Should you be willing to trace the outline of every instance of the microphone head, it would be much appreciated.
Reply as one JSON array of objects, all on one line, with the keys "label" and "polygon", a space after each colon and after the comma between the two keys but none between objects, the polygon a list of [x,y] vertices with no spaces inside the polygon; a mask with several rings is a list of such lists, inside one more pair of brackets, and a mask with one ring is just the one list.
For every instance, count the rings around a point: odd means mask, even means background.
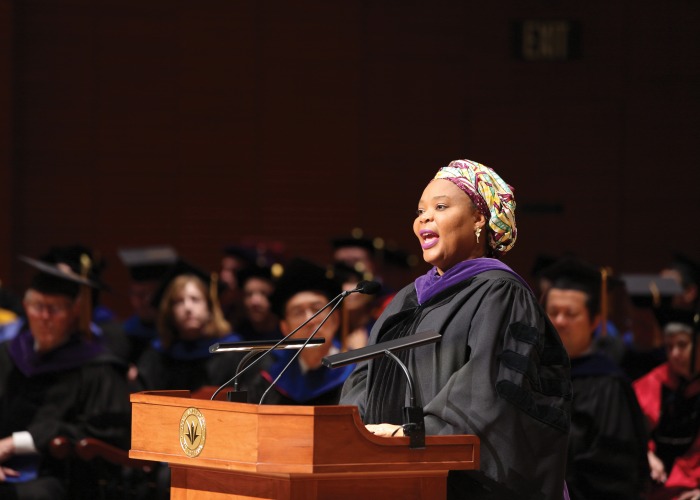
[{"label": "microphone head", "polygon": [[375,281],[368,281],[364,280],[360,281],[356,287],[356,291],[363,294],[367,294],[372,295],[377,293],[381,289],[381,284]]}]

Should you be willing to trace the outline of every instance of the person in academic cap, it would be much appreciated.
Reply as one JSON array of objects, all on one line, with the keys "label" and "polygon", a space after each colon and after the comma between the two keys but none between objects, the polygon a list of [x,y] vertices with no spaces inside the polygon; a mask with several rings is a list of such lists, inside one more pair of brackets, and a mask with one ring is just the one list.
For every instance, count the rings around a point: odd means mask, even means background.
[{"label": "person in academic cap", "polygon": [[102,275],[108,263],[89,247],[81,244],[73,244],[75,245],[57,246],[51,247],[48,252],[42,255],[39,260],[66,268],[70,268],[74,273],[80,273],[85,266],[87,269],[87,273],[91,280],[100,286],[91,290],[92,321],[98,325],[116,320],[116,314],[110,309],[100,302],[100,296],[102,291],[108,290],[108,286],[102,281]]},{"label": "person in academic cap", "polygon": [[130,431],[130,407],[124,366],[107,352],[101,337],[95,335],[91,323],[90,291],[98,284],[65,266],[24,257],[21,259],[37,270],[24,296],[23,305],[26,312],[27,324],[15,338],[0,345],[0,498],[44,498],[61,499],[76,495],[75,490],[68,490],[66,485],[81,489],[82,494],[96,494],[97,485],[87,463],[76,463],[71,466],[71,478],[66,482],[63,465],[55,461],[49,454],[49,443],[55,436],[62,435],[77,441],[85,437],[94,437],[128,450]]},{"label": "person in academic cap", "polygon": [[567,463],[566,480],[571,500],[606,499],[640,499],[649,487],[645,445],[646,435],[643,417],[630,382],[614,361],[595,346],[594,334],[601,321],[601,290],[603,286],[600,269],[574,258],[564,258],[541,272],[549,280],[549,287],[544,293],[543,302],[546,313],[559,334],[571,360],[571,376],[573,387],[572,414]]},{"label": "person in academic cap", "polygon": [[[397,293],[372,328],[368,344],[377,344],[427,331],[440,332],[441,342],[396,352],[414,378],[416,398],[424,413],[426,434],[473,434],[481,439],[479,471],[451,471],[447,479],[448,499],[563,498],[566,449],[569,428],[571,391],[567,355],[558,336],[526,282],[500,259],[515,246],[517,233],[513,190],[493,169],[471,160],[457,160],[442,168],[426,186],[418,202],[412,229],[421,247],[423,259],[433,267]],[[356,405],[368,430],[379,436],[404,436],[403,411],[408,396],[406,378],[396,362],[386,356],[360,363],[344,385],[340,404]]]},{"label": "person in academic cap", "polygon": [[[376,319],[374,315],[375,308],[379,306],[379,300],[373,295],[356,293],[346,297],[341,308],[341,350],[351,350],[366,346],[369,338],[369,333]],[[354,290],[360,282],[364,280],[364,274],[342,262],[337,262],[329,268],[329,272],[335,280],[341,284],[342,290]]]},{"label": "person in academic cap", "polygon": [[[246,340],[269,340],[280,339],[282,335],[279,327],[279,319],[272,309],[270,299],[275,287],[273,273],[273,267],[253,265],[238,272],[237,277],[238,286],[242,289],[243,297],[244,316],[234,331]],[[276,266],[275,270],[282,270],[281,266]]]},{"label": "person in academic cap", "polygon": [[648,442],[648,457],[653,486],[650,498],[654,500],[700,500],[700,381],[697,352],[698,330],[698,319],[693,317],[693,312],[678,313],[664,326],[664,343],[668,360],[634,382],[634,388],[651,432],[651,436]]},{"label": "person in academic cap", "polygon": [[341,262],[358,272],[363,274],[363,279],[368,280],[375,280],[380,279],[380,271],[377,256],[378,249],[382,247],[384,243],[382,239],[378,238],[368,238],[361,229],[355,228],[349,236],[337,237],[331,240],[333,262]]},{"label": "person in academic cap", "polygon": [[124,335],[128,342],[128,352],[126,356],[130,363],[136,363],[145,349],[157,338],[156,320],[157,316],[157,309],[153,304],[153,298],[164,276],[177,263],[177,253],[171,246],[153,246],[149,247],[120,248],[117,253],[124,265],[128,268],[130,277],[129,290],[129,300],[133,313],[124,322],[122,326]]},{"label": "person in academic cap", "polygon": [[220,297],[221,308],[225,318],[231,325],[235,331],[244,317],[243,294],[236,275],[243,270],[256,265],[258,254],[257,250],[254,245],[242,244],[232,244],[224,247],[220,263],[219,277],[222,284],[222,291]]},{"label": "person in academic cap", "polygon": [[[309,338],[318,327],[314,338],[321,338],[326,341],[318,347],[307,347],[292,361],[297,351],[285,349],[273,350],[263,364],[259,378],[252,381],[249,390],[249,402],[257,402],[265,395],[263,402],[267,404],[312,405],[322,405],[337,404],[343,383],[353,368],[332,369],[322,366],[322,358],[340,351],[338,332],[340,325],[340,312],[335,311],[323,322],[329,312],[329,308],[300,329],[292,338]],[[272,309],[280,319],[280,329],[284,335],[288,335],[342,292],[339,283],[328,277],[324,268],[304,259],[294,259],[285,266],[284,272],[275,285],[275,290],[271,297]],[[281,375],[272,388],[269,386]]]},{"label": "person in academic cap", "polygon": [[684,254],[676,254],[669,266],[664,269],[660,272],[660,276],[671,278],[677,281],[681,287],[681,291],[673,296],[671,307],[677,310],[696,311],[700,310],[700,264]]},{"label": "person in academic cap", "polygon": [[241,340],[240,336],[232,333],[230,324],[224,318],[218,302],[219,285],[216,274],[209,275],[184,260],[178,260],[164,278],[153,298],[153,304],[157,305],[158,313],[157,327],[158,337],[142,355],[138,363],[139,376],[147,390],[186,390],[195,391],[207,386],[219,385],[229,379],[241,355],[237,353],[212,355],[208,349],[216,342],[233,342]]}]

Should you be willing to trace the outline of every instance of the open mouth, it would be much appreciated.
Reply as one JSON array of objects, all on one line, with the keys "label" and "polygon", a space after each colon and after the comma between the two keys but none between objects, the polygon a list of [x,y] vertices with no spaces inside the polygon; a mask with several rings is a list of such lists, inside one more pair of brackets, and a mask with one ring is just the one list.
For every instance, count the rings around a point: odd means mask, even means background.
[{"label": "open mouth", "polygon": [[421,243],[421,247],[425,250],[431,248],[437,244],[439,240],[438,234],[432,231],[428,230],[420,231]]}]

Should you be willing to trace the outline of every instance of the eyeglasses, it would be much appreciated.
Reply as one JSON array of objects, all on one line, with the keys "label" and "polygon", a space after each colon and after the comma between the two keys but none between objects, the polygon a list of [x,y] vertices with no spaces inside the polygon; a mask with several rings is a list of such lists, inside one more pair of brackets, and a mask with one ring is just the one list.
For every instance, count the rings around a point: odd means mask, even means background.
[{"label": "eyeglasses", "polygon": [[26,309],[31,313],[36,315],[40,315],[46,312],[50,316],[61,316],[67,314],[71,304],[49,304],[41,302],[31,301],[26,301],[24,304]]}]

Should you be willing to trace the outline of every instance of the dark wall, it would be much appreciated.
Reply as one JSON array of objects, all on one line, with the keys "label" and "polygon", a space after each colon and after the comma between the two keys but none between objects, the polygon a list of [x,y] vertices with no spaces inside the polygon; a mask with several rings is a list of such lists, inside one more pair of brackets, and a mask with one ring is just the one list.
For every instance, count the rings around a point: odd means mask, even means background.
[{"label": "dark wall", "polygon": [[[0,232],[9,244],[0,256],[10,284],[22,288],[27,271],[16,265],[15,254],[40,255],[50,244],[79,242],[92,245],[111,262],[105,277],[117,291],[105,300],[121,309],[126,275],[115,255],[119,246],[169,243],[200,266],[216,269],[222,246],[248,236],[283,241],[290,255],[305,255],[324,262],[330,254],[328,239],[358,227],[417,252],[410,226],[418,196],[437,168],[456,158],[470,158],[494,167],[516,190],[520,241],[506,261],[526,276],[536,254],[571,251],[622,272],[657,270],[679,248],[697,257],[700,240],[695,229],[700,139],[700,2],[688,0],[592,2],[343,1],[278,2],[214,0],[191,2],[168,0],[25,0],[0,4],[11,10],[12,39],[1,32],[0,63],[8,67],[8,47],[13,55],[13,72],[0,83],[0,97],[12,95],[12,129],[0,122],[0,141],[12,142],[13,161],[0,178],[2,195],[13,194],[10,222],[0,217]],[[527,62],[513,57],[512,22],[526,19],[564,19],[579,22],[581,58],[565,61]]]}]

